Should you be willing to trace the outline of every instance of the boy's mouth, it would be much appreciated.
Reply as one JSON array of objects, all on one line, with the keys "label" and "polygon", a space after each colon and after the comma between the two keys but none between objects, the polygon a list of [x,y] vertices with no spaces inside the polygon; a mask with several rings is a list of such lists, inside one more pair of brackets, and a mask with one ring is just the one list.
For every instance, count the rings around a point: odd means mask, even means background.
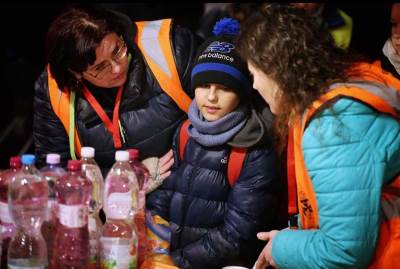
[{"label": "boy's mouth", "polygon": [[208,113],[212,114],[219,110],[220,108],[213,106],[204,106],[204,107]]}]

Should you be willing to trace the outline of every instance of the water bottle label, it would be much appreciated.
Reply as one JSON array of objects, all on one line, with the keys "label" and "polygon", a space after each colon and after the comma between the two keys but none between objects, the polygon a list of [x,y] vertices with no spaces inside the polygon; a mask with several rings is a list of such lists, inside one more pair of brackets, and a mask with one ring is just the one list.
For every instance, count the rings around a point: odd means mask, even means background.
[{"label": "water bottle label", "polygon": [[51,221],[53,217],[54,211],[55,213],[55,208],[57,205],[57,203],[55,199],[49,198],[48,201],[47,208],[46,212],[45,221]]},{"label": "water bottle label", "polygon": [[78,205],[67,205],[59,204],[59,220],[61,224],[70,228],[78,228],[82,227],[87,224],[87,219],[88,211],[86,206]]},{"label": "water bottle label", "polygon": [[45,269],[45,266],[20,266],[12,265],[8,264],[8,269]]},{"label": "water bottle label", "polygon": [[132,197],[131,192],[121,193],[116,193],[118,192],[114,193],[111,193],[108,197],[107,205],[108,209],[107,211],[108,217],[116,219],[124,219],[129,218],[129,214],[131,213],[132,205]]},{"label": "water bottle label", "polygon": [[8,205],[8,203],[0,202],[0,218],[1,222],[8,223],[13,223],[9,210]]},{"label": "water bottle label", "polygon": [[[132,241],[129,241],[125,239],[101,237],[102,250],[101,253],[101,268],[108,269],[123,269],[127,268],[132,269],[137,269],[136,262],[136,250],[135,246]],[[125,245],[121,242],[126,240]]]}]

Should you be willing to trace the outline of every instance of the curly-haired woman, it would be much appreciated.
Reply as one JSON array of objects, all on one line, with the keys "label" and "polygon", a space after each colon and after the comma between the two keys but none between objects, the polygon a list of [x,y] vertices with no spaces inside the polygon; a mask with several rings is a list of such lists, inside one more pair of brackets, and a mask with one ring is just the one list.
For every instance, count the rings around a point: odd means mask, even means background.
[{"label": "curly-haired woman", "polygon": [[259,91],[276,116],[276,133],[282,151],[288,144],[289,212],[298,217],[298,229],[276,230],[258,234],[259,238],[268,241],[256,264],[256,268],[262,268],[266,265],[282,268],[364,268],[370,266],[392,268],[400,263],[399,244],[390,225],[399,225],[399,210],[390,206],[400,202],[397,176],[400,171],[400,127],[398,113],[400,105],[399,90],[395,88],[391,77],[375,65],[360,61],[334,46],[329,33],[319,30],[312,18],[303,11],[289,6],[265,5],[260,12],[253,15],[243,27],[239,42],[239,51],[246,60],[254,79],[253,87]]}]

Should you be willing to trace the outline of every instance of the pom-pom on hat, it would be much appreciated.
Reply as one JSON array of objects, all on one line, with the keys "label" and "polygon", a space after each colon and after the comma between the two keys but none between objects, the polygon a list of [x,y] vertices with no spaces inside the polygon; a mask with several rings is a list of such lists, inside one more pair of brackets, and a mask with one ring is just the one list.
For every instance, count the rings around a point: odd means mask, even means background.
[{"label": "pom-pom on hat", "polygon": [[230,18],[223,18],[215,24],[213,31],[215,36],[209,38],[199,47],[198,51],[191,75],[191,86],[193,90],[199,86],[211,83],[223,84],[225,87],[233,89],[240,97],[250,92],[251,86],[246,63],[241,59],[235,48],[235,41],[240,29],[240,25],[238,21]]}]

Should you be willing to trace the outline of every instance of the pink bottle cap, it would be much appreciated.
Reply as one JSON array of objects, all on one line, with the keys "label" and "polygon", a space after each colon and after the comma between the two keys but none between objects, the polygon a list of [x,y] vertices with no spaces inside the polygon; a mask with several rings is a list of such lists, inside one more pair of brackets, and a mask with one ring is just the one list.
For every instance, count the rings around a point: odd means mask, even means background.
[{"label": "pink bottle cap", "polygon": [[81,169],[81,161],[77,160],[69,160],[68,163],[67,167],[69,171],[80,171]]},{"label": "pink bottle cap", "polygon": [[141,152],[137,149],[128,149],[129,157],[130,160],[134,160],[139,158],[139,152]]},{"label": "pink bottle cap", "polygon": [[10,158],[10,166],[11,168],[15,168],[17,169],[21,168],[22,164],[21,162],[21,158],[18,156],[14,156]]}]

